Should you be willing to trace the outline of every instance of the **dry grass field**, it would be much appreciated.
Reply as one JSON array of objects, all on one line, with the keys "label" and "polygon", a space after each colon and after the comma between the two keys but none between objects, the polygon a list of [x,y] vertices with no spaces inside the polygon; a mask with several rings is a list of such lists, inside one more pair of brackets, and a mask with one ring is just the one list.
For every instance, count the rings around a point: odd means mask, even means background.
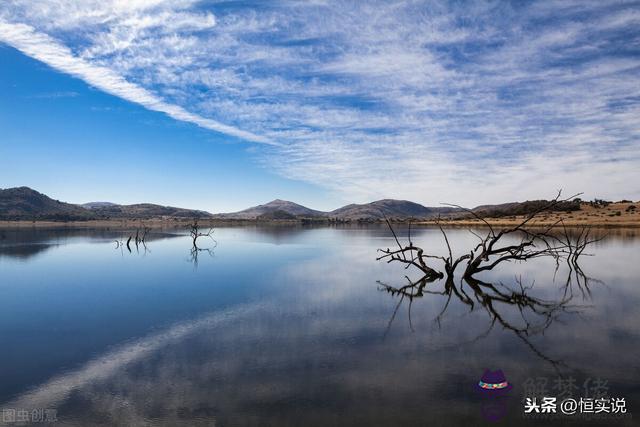
[{"label": "dry grass field", "polygon": [[[566,226],[579,226],[586,225],[610,227],[640,227],[640,202],[622,202],[620,203],[612,203],[607,206],[595,207],[587,203],[581,203],[581,208],[579,211],[567,212],[551,212],[540,214],[539,217],[531,221],[531,225],[549,226],[561,220]],[[485,218],[490,224],[503,226],[514,225],[522,221],[526,216],[519,215],[517,216],[508,216],[496,218]],[[481,221],[477,219],[452,219],[441,222],[453,225],[470,225],[479,226],[483,225]],[[436,223],[433,221],[424,221],[425,224]]]}]

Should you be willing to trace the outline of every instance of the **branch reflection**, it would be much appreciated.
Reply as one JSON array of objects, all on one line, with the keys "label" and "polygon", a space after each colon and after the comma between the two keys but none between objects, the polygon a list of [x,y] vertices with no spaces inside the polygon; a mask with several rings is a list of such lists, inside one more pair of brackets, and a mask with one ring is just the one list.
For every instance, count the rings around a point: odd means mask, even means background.
[{"label": "branch reflection", "polygon": [[592,283],[603,283],[585,275],[583,270],[570,270],[566,281],[563,285],[563,297],[556,299],[545,299],[534,295],[535,283],[525,284],[520,276],[515,278],[513,284],[495,283],[480,280],[472,276],[463,278],[456,282],[452,276],[442,279],[427,275],[413,282],[406,275],[407,284],[397,287],[378,281],[379,290],[399,299],[390,318],[385,335],[387,335],[403,302],[407,301],[408,305],[407,310],[409,326],[415,332],[411,314],[414,300],[430,295],[437,295],[446,297],[442,308],[433,320],[441,328],[441,321],[446,315],[452,300],[460,302],[469,307],[470,311],[481,309],[488,315],[489,327],[470,342],[474,342],[486,337],[498,325],[516,335],[535,354],[553,365],[557,369],[568,366],[564,361],[550,357],[544,353],[531,341],[531,337],[544,334],[547,329],[563,315],[580,313],[592,305],[574,303],[575,295],[582,295],[584,300],[590,297],[590,287]]}]

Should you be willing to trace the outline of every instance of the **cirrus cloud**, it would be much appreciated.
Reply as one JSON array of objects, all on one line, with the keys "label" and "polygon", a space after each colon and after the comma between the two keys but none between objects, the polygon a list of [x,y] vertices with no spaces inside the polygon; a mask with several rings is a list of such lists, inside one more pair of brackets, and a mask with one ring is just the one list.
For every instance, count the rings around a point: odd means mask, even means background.
[{"label": "cirrus cloud", "polygon": [[519,5],[492,2],[461,5],[454,2],[320,2],[277,1],[266,4],[250,2],[212,2],[155,0],[150,2],[46,0],[38,3],[10,0],[0,7],[0,40],[63,72],[72,74],[103,90],[175,118],[251,141],[272,143],[251,148],[258,163],[286,177],[319,184],[347,200],[361,202],[384,197],[409,198],[429,205],[444,201],[474,204],[548,196],[558,188],[587,192],[586,197],[640,198],[640,167],[640,87],[636,84],[640,65],[640,11],[637,4],[625,2],[537,2]]}]

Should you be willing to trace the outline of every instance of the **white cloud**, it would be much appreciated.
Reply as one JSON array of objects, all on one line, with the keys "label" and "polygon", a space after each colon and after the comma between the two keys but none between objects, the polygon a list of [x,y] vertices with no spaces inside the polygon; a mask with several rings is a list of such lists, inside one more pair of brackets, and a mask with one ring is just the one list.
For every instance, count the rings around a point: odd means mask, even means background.
[{"label": "white cloud", "polygon": [[398,197],[429,204],[445,201],[473,204],[549,196],[558,188],[589,192],[588,196],[640,198],[637,167],[640,161],[640,88],[637,83],[640,60],[633,50],[640,40],[636,25],[638,13],[631,5],[578,2],[535,3],[530,5],[487,3],[460,6],[446,2],[273,2],[257,8],[239,3],[168,1],[145,2],[48,0],[37,3],[15,0],[0,8],[5,27],[3,39],[29,55],[112,93],[183,120],[254,141],[280,143],[254,150],[260,163],[284,176],[324,186],[349,201],[367,201],[373,198]]},{"label": "white cloud", "polygon": [[240,138],[256,142],[273,144],[268,139],[190,112],[179,106],[164,101],[149,91],[137,85],[131,83],[107,67],[92,64],[74,55],[69,48],[60,44],[54,39],[45,34],[39,33],[27,24],[13,24],[0,21],[0,40],[10,45],[24,53],[58,70],[82,79],[91,85],[103,91],[141,105],[151,110],[162,112],[177,120],[188,122],[212,130]]}]

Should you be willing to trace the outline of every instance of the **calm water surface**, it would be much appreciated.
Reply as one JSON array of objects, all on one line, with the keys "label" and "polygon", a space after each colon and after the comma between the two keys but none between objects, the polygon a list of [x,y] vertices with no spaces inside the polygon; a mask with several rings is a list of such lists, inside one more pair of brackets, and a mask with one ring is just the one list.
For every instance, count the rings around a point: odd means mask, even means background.
[{"label": "calm water surface", "polygon": [[[478,302],[472,307],[455,297],[442,296],[443,283],[430,283],[421,297],[411,299],[385,291],[385,284],[397,288],[418,277],[415,271],[376,261],[376,249],[395,244],[386,228],[217,228],[217,248],[194,259],[186,232],[153,232],[146,249],[115,248],[114,240],[124,234],[114,230],[0,230],[0,409],[11,410],[55,409],[56,426],[118,425],[341,426],[482,425],[499,418],[502,425],[633,425],[640,417],[640,283],[640,238],[632,231],[613,231],[581,262],[585,273],[593,279],[587,288],[576,283],[566,284],[566,272],[545,261],[505,265],[481,278],[501,289],[534,285],[526,293],[553,307],[549,316],[498,301],[492,305],[502,322]],[[575,398],[601,395],[626,398],[627,416],[592,419],[577,416],[537,419],[524,417],[522,398],[537,393],[552,397],[569,391]],[[488,399],[474,388],[485,369],[502,369],[514,388],[502,399]],[[444,249],[438,229],[413,230],[413,241],[438,253]],[[476,237],[464,229],[448,230],[453,249],[460,255],[474,246]]]}]

